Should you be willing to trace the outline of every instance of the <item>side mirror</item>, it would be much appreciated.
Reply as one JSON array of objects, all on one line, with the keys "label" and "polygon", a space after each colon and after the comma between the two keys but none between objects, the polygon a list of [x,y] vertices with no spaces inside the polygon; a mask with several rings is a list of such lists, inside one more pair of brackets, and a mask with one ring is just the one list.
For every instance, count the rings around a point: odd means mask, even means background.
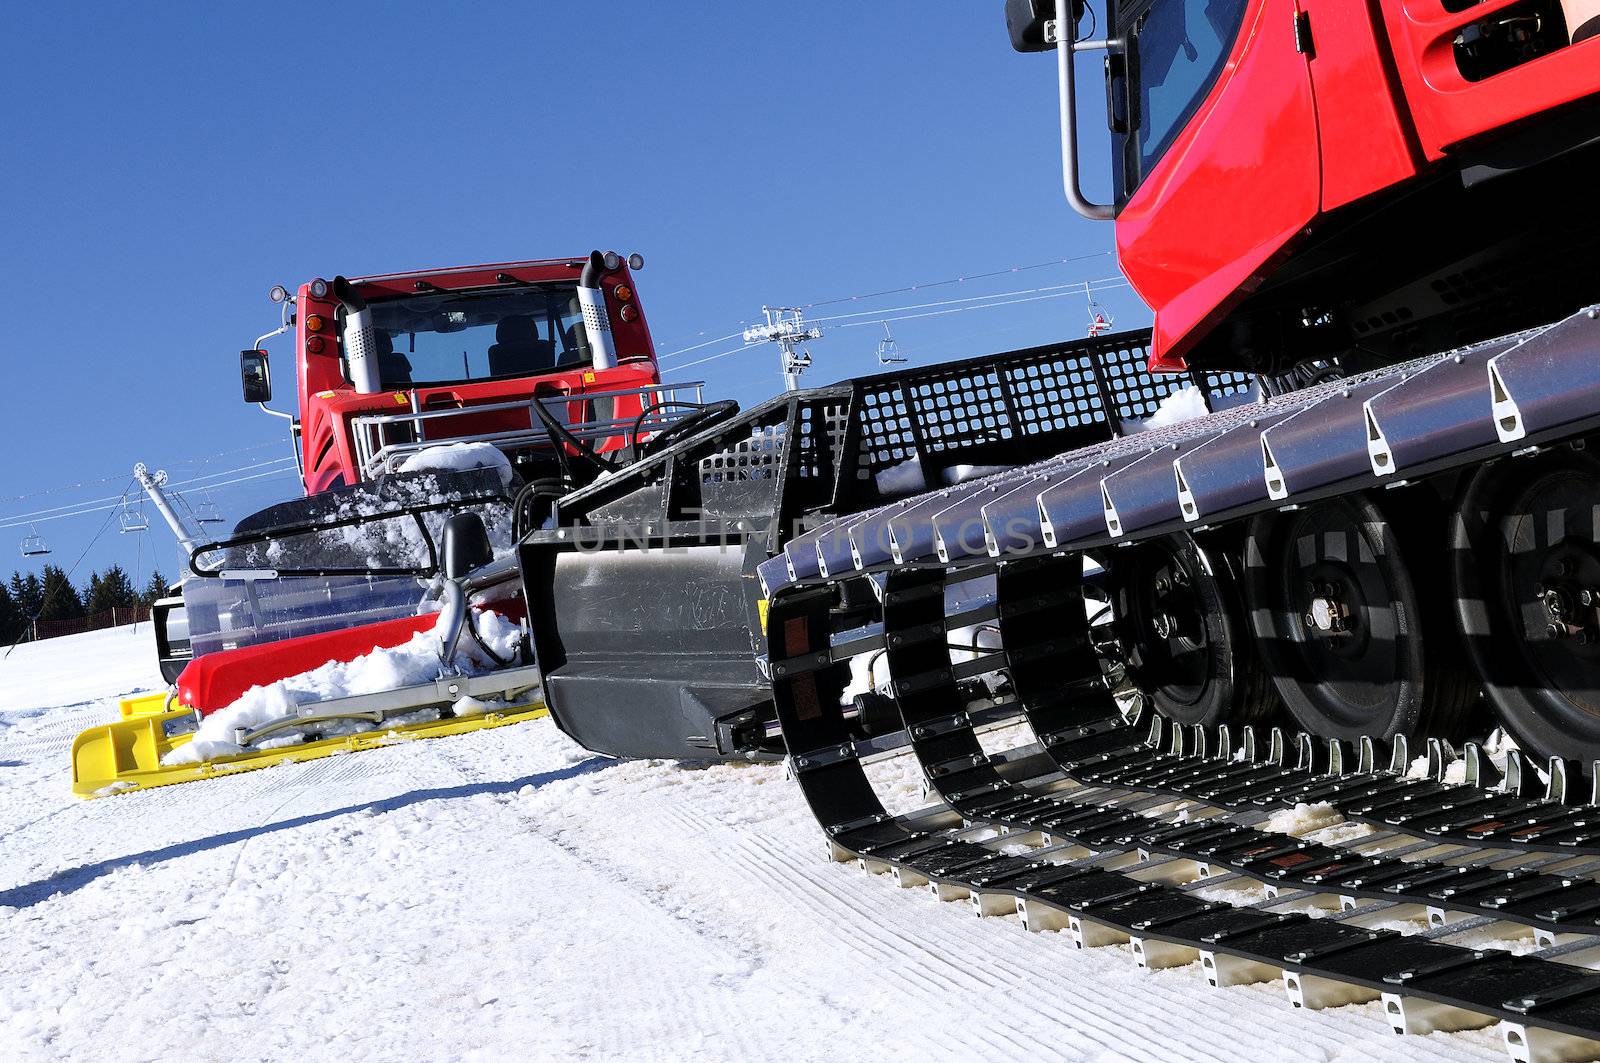
[{"label": "side mirror", "polygon": [[244,402],[254,404],[265,403],[271,401],[272,393],[268,353],[264,350],[245,350],[240,352],[240,367]]},{"label": "side mirror", "polygon": [[1045,41],[1045,23],[1056,15],[1054,0],[1005,0],[1005,18],[1013,49],[1019,53],[1052,51],[1056,46]]}]

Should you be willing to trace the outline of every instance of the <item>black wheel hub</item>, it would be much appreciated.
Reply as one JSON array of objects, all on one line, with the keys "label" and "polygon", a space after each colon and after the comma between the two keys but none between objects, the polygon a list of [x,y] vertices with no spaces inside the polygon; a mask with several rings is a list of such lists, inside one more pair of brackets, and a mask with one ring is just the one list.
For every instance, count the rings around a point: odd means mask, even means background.
[{"label": "black wheel hub", "polygon": [[1600,720],[1600,547],[1596,546],[1593,514],[1600,513],[1600,485],[1588,478],[1570,474],[1552,474],[1535,479],[1515,501],[1502,523],[1506,558],[1499,590],[1505,603],[1513,605],[1521,624],[1516,652],[1520,652],[1536,684],[1562,695],[1575,707]]},{"label": "black wheel hub", "polygon": [[1143,549],[1137,563],[1117,566],[1129,573],[1113,597],[1119,639],[1131,678],[1143,690],[1158,690],[1177,704],[1193,704],[1203,696],[1210,677],[1209,646],[1204,616],[1194,590],[1195,559],[1163,542]]}]

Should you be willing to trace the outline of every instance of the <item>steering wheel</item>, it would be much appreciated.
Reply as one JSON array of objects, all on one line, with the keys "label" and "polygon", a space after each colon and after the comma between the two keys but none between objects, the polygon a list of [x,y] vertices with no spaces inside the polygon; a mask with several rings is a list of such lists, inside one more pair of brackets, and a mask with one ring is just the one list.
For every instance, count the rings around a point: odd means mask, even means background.
[{"label": "steering wheel", "polygon": [[[678,442],[729,420],[741,411],[737,400],[719,400],[699,407],[665,428],[648,440],[640,443],[638,448],[641,458],[665,449]],[[665,403],[659,405],[686,405]]]},{"label": "steering wheel", "polygon": [[544,404],[543,399],[565,395],[553,387],[536,388],[531,406],[542,425],[555,443],[556,456],[564,478],[575,487],[587,485],[605,474],[615,471],[618,466],[595,451],[593,447],[579,437]]}]

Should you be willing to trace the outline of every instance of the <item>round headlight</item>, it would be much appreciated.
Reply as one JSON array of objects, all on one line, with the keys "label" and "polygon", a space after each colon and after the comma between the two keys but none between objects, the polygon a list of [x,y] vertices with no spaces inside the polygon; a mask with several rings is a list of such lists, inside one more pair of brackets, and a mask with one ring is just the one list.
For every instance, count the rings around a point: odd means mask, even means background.
[{"label": "round headlight", "polygon": [[308,353],[313,354],[321,354],[325,348],[325,342],[322,336],[318,335],[313,335],[306,338],[305,347]]},{"label": "round headlight", "polygon": [[632,304],[622,306],[619,312],[620,319],[624,322],[632,322],[637,318],[638,314],[637,310]]},{"label": "round headlight", "polygon": [[305,322],[306,331],[313,333],[321,332],[325,328],[326,322],[322,316],[317,314],[311,314],[306,317]]},{"label": "round headlight", "polygon": [[270,301],[276,304],[280,304],[286,301],[288,297],[287,289],[281,285],[274,285],[269,292]]},{"label": "round headlight", "polygon": [[621,266],[622,262],[621,256],[613,251],[606,251],[603,256],[603,260],[604,268],[609,271],[617,270]]},{"label": "round headlight", "polygon": [[310,282],[308,288],[311,296],[318,299],[324,299],[328,294],[329,290],[329,286],[327,281],[321,278],[316,278]]},{"label": "round headlight", "polygon": [[644,268],[644,257],[639,253],[636,252],[629,255],[628,262],[631,269],[636,271]]}]

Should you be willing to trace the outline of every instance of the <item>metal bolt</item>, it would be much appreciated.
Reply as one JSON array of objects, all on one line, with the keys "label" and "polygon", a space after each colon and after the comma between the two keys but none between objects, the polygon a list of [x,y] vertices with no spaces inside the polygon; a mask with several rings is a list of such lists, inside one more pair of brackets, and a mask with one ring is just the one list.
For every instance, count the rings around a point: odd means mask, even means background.
[{"label": "metal bolt", "polygon": [[1565,630],[1563,626],[1556,624],[1550,624],[1547,628],[1547,636],[1552,639],[1557,639],[1563,637]]},{"label": "metal bolt", "polygon": [[1585,606],[1591,606],[1595,604],[1595,593],[1588,589],[1584,589],[1580,591],[1578,598],[1581,604]]},{"label": "metal bolt", "polygon": [[1158,594],[1164,594],[1169,592],[1170,588],[1170,582],[1165,578],[1158,578],[1155,583],[1155,589]]}]

